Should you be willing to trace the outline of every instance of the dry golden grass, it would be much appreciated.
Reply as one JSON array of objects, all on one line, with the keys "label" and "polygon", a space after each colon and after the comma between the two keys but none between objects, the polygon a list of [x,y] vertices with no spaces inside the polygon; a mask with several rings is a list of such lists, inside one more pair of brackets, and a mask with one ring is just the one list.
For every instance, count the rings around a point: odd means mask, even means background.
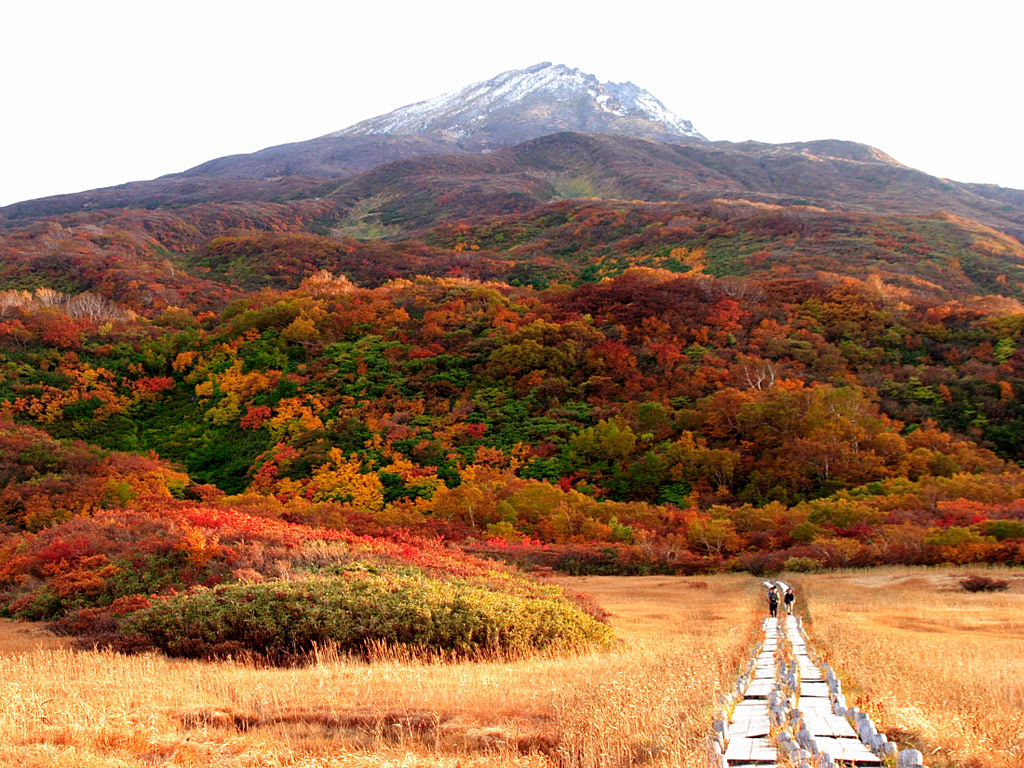
[{"label": "dry golden grass", "polygon": [[67,647],[71,644],[69,639],[54,636],[38,624],[23,622],[0,618],[0,654],[6,654],[47,649],[62,648]]},{"label": "dry golden grass", "polygon": [[[760,619],[756,581],[744,576],[722,576],[698,580],[663,577],[566,579],[562,582],[588,592],[613,615],[612,624],[622,642],[614,650],[571,657],[543,657],[509,662],[437,663],[391,658],[366,664],[325,654],[316,664],[301,669],[261,669],[239,664],[178,661],[156,656],[127,657],[104,652],[82,652],[56,647],[0,655],[0,766],[102,768],[152,766],[347,768],[376,766],[448,768],[563,766],[700,765],[715,694],[729,686]],[[18,629],[8,624],[0,626],[0,637]]]},{"label": "dry golden grass", "polygon": [[857,703],[870,712],[882,730],[920,749],[931,768],[1021,768],[1024,764],[1024,573],[1005,570],[985,570],[984,574],[1012,580],[1010,592],[971,594],[960,590],[958,583],[971,570],[893,568],[794,578],[812,622],[808,626],[812,642],[834,666],[846,686],[850,704]]}]

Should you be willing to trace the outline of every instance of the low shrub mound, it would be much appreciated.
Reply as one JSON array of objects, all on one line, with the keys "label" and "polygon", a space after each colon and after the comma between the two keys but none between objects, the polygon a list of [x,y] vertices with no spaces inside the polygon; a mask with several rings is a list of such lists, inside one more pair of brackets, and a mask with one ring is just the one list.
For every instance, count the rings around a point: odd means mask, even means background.
[{"label": "low shrub mound", "polygon": [[405,572],[346,569],[342,574],[254,584],[230,584],[155,601],[151,606],[132,615],[121,627],[121,636],[129,647],[155,647],[173,656],[212,658],[228,656],[253,657],[279,663],[297,660],[319,647],[333,646],[343,651],[361,654],[381,646],[400,647],[417,652],[441,652],[467,656],[499,654],[519,655],[548,647],[577,647],[608,642],[609,630],[566,600],[557,589],[545,588],[534,596],[500,591],[463,580],[443,580],[412,569]]},{"label": "low shrub mound", "polygon": [[989,592],[1004,591],[1008,589],[1009,585],[1009,580],[995,578],[976,574],[973,574],[958,581],[960,585],[965,591],[974,593],[981,592]]}]

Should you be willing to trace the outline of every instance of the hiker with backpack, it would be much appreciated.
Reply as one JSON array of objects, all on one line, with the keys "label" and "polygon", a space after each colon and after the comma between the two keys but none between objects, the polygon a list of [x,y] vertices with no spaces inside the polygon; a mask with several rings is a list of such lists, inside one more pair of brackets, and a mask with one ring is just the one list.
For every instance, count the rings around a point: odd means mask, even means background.
[{"label": "hiker with backpack", "polygon": [[795,602],[795,594],[793,589],[791,586],[787,586],[783,599],[788,615],[792,615]]},{"label": "hiker with backpack", "polygon": [[770,616],[773,617],[777,617],[779,601],[779,595],[778,588],[773,584],[768,590],[767,594]]}]

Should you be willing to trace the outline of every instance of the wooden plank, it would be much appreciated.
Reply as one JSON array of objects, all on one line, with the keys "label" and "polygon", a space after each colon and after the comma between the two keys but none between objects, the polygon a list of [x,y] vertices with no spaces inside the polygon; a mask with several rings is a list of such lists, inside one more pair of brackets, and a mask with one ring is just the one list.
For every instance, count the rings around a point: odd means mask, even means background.
[{"label": "wooden plank", "polygon": [[808,682],[800,684],[800,697],[817,698],[829,698],[830,692],[827,684],[823,682]]},{"label": "wooden plank", "polygon": [[805,713],[804,721],[806,729],[814,736],[826,736],[836,738],[858,738],[853,728],[845,718],[832,714]]},{"label": "wooden plank", "polygon": [[832,704],[830,699],[818,697],[799,697],[797,708],[801,710],[806,716],[824,716],[833,714]]},{"label": "wooden plank", "polygon": [[745,693],[745,698],[766,698],[771,691],[775,688],[775,681],[774,676],[769,679],[755,679],[750,685]]},{"label": "wooden plank", "polygon": [[758,702],[762,706],[738,708],[734,711],[733,716],[727,728],[727,734],[729,738],[735,737],[744,737],[767,736],[770,731],[770,720],[767,708],[762,702]]},{"label": "wooden plank", "polygon": [[725,758],[729,763],[743,761],[749,763],[776,763],[778,759],[777,750],[768,738],[738,738],[730,741],[725,754]]},{"label": "wooden plank", "polygon": [[767,738],[770,734],[770,723],[766,720],[760,721],[752,721],[745,723],[745,727],[739,730],[729,729],[728,733],[729,743],[735,740],[740,740],[756,738]]},{"label": "wooden plank", "polygon": [[759,739],[755,738],[749,740],[753,745],[750,752],[750,760],[756,762],[762,762],[775,763],[778,759],[777,747],[768,739]]},{"label": "wooden plank", "polygon": [[762,719],[750,720],[743,735],[747,739],[754,738],[766,738],[770,735],[771,725],[769,719],[766,717]]},{"label": "wooden plank", "polygon": [[822,736],[816,738],[816,742],[821,752],[825,752],[836,761],[854,762],[859,766],[880,765],[883,761],[871,752],[857,738],[831,738]]},{"label": "wooden plank", "polygon": [[751,747],[750,740],[740,737],[731,738],[726,749],[725,758],[727,762],[740,761],[749,761]]}]

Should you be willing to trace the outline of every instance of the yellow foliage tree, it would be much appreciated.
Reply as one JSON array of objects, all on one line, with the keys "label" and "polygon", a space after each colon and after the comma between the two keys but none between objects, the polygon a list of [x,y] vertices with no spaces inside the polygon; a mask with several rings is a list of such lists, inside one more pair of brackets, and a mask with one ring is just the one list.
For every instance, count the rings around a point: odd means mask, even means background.
[{"label": "yellow foliage tree", "polygon": [[329,453],[329,461],[317,468],[314,472],[307,490],[313,501],[340,501],[349,503],[354,507],[376,512],[384,508],[383,484],[376,473],[362,474],[360,461],[356,458],[347,458],[340,449],[332,448]]},{"label": "yellow foliage tree", "polygon": [[320,334],[313,319],[303,315],[300,315],[293,320],[291,324],[282,331],[282,336],[285,340],[301,344],[312,344],[320,339]]},{"label": "yellow foliage tree", "polygon": [[325,408],[323,403],[317,396],[300,396],[281,400],[276,407],[276,413],[268,422],[270,433],[276,439],[282,439],[286,437],[293,437],[304,432],[323,428],[323,423],[317,413]]},{"label": "yellow foliage tree", "polygon": [[242,359],[236,359],[231,366],[217,377],[217,384],[221,392],[225,394],[236,394],[240,400],[250,399],[253,395],[272,388],[277,385],[281,372],[272,370],[266,372],[254,371],[243,373],[243,363]]},{"label": "yellow foliage tree", "polygon": [[191,368],[195,363],[199,353],[193,350],[188,350],[178,354],[172,364],[172,369],[176,372],[182,372]]},{"label": "yellow foliage tree", "polygon": [[393,456],[390,464],[384,467],[382,471],[394,474],[399,476],[408,489],[415,491],[419,495],[429,499],[444,485],[443,481],[437,476],[436,472],[415,465],[407,458],[399,454]]}]

